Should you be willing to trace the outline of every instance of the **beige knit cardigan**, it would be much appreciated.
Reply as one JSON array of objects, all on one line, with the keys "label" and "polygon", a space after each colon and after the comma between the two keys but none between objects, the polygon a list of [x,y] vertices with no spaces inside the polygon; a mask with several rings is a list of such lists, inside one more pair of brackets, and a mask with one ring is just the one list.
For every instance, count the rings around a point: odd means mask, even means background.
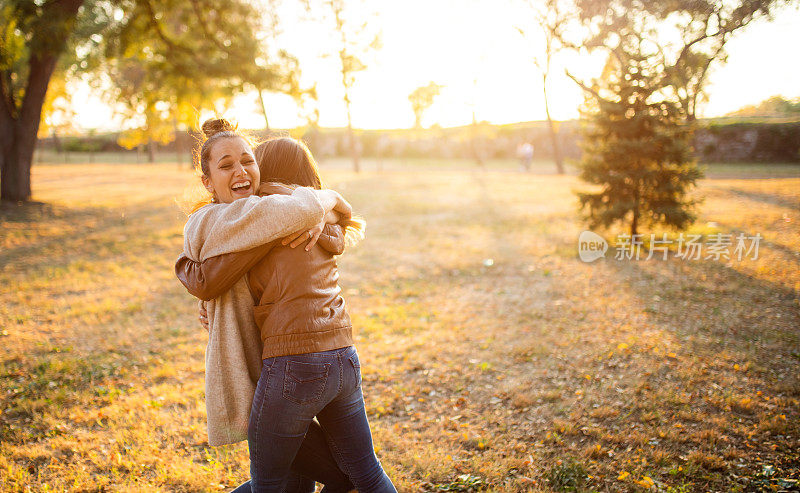
[{"label": "beige knit cardigan", "polygon": [[[253,317],[253,300],[244,276],[226,293],[206,304],[209,323],[209,337],[205,358],[205,395],[209,444],[213,446],[235,443],[246,439],[250,410],[261,367],[261,345],[260,334]],[[308,229],[322,221],[325,212],[315,193],[306,188],[298,188],[290,195],[254,196],[227,204],[209,204],[190,215],[184,229],[184,253],[193,260],[201,262],[207,258],[226,253],[247,250],[302,229]]]}]

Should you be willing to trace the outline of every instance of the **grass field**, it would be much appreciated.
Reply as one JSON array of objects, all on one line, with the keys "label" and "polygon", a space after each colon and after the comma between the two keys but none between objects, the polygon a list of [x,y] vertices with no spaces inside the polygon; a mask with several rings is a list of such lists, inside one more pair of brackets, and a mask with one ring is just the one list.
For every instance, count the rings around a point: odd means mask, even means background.
[{"label": "grass field", "polygon": [[[582,186],[574,176],[517,173],[509,169],[485,171],[448,166],[436,170],[400,163],[356,175],[322,163],[328,185],[341,191],[368,221],[367,240],[340,258],[341,282],[352,314],[364,375],[364,389],[378,455],[400,491],[774,491],[800,478],[800,174],[798,166],[712,166],[697,193],[704,199],[695,233],[742,233],[763,235],[757,261],[670,260],[581,262],[577,257],[577,235],[584,229],[576,217],[574,191]],[[196,322],[196,304],[174,277],[172,266],[182,247],[183,214],[174,201],[197,178],[175,164],[71,164],[34,166],[34,204],[0,210],[0,488],[5,491],[225,491],[248,479],[247,444],[212,449],[206,444],[203,374],[206,333]]]}]

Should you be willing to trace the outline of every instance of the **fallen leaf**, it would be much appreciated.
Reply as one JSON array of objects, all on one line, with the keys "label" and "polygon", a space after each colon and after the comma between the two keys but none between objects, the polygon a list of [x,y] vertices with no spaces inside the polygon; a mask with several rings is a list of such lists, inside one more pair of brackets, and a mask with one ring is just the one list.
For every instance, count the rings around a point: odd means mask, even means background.
[{"label": "fallen leaf", "polygon": [[646,476],[644,476],[641,480],[637,481],[636,482],[637,485],[647,488],[652,488],[655,484],[655,483],[650,477]]}]

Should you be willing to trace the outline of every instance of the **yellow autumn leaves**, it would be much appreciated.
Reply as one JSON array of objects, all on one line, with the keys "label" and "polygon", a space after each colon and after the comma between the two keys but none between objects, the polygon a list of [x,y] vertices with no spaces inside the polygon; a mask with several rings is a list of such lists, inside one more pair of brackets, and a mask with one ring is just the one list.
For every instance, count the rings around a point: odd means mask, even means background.
[{"label": "yellow autumn leaves", "polygon": [[[631,348],[630,344],[623,342],[617,345],[617,351],[623,352]],[[677,359],[677,353],[671,351],[666,353],[666,356],[671,359]],[[661,351],[657,346],[652,348],[655,354],[660,354]],[[614,353],[609,353],[609,358],[612,354]]]},{"label": "yellow autumn leaves", "polygon": [[[647,476],[643,476],[641,479],[632,481],[637,485],[646,488],[650,488],[655,486],[655,481]],[[616,478],[621,481],[626,481],[632,475],[628,472],[624,471]]]}]

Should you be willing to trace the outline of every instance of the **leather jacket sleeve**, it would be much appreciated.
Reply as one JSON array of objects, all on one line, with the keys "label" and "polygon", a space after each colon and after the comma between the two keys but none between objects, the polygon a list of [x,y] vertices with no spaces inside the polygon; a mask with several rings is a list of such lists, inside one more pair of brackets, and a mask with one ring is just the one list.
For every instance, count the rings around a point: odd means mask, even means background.
[{"label": "leather jacket sleeve", "polygon": [[326,224],[318,240],[318,244],[324,249],[333,255],[340,255],[344,252],[345,244],[344,228],[338,224]]},{"label": "leather jacket sleeve", "polygon": [[227,291],[271,250],[281,240],[277,240],[246,251],[229,253],[211,257],[201,262],[194,261],[182,253],[175,265],[176,276],[192,295],[202,300],[207,301],[218,297]]}]

